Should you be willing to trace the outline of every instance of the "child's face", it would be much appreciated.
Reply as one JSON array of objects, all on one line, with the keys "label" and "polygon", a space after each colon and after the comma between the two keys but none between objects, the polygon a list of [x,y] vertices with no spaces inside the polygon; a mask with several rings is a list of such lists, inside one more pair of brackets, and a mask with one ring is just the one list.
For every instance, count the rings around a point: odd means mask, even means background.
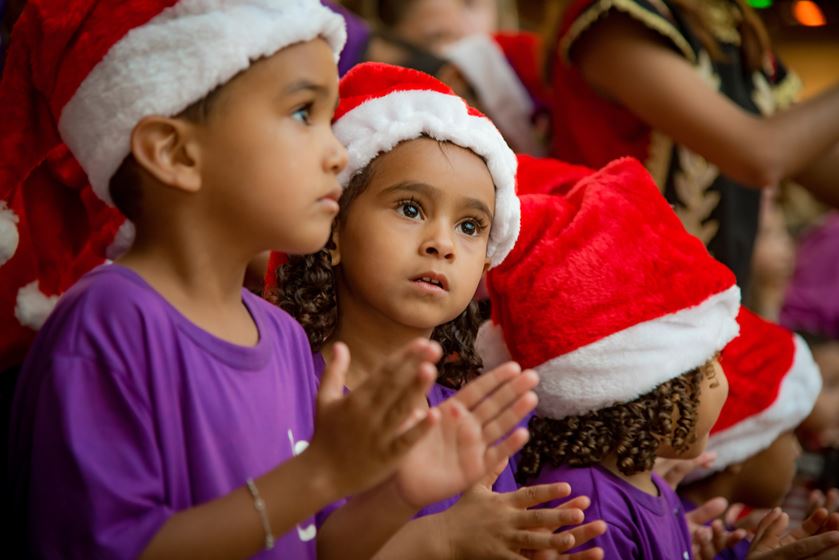
[{"label": "child's face", "polygon": [[253,243],[256,250],[275,249],[293,253],[309,253],[319,250],[328,239],[332,221],[338,211],[337,200],[342,194],[336,177],[346,162],[346,151],[332,133],[330,122],[337,98],[337,71],[332,52],[324,40],[316,39],[285,48],[272,56],[257,62],[225,87],[205,124],[199,125],[198,138],[201,162],[201,189],[207,193],[203,200],[214,226],[236,239]]},{"label": "child's face", "polygon": [[744,462],[729,468],[729,472],[735,477],[733,502],[741,502],[753,508],[770,508],[779,505],[790,489],[796,472],[796,462],[802,450],[793,432],[786,432],[778,437],[770,447],[751,457]]},{"label": "child's face", "polygon": [[685,451],[680,453],[667,446],[663,446],[659,453],[660,457],[687,459],[698,457],[706,448],[710,431],[718,418],[728,394],[729,385],[724,371],[718,360],[714,358],[712,362],[713,370],[713,375],[703,375],[700,386],[700,391],[695,430],[695,442]]},{"label": "child's face", "polygon": [[413,0],[409,9],[402,20],[396,26],[394,30],[399,36],[409,42],[423,47],[434,54],[442,55],[446,47],[464,37],[466,33],[467,17],[462,0]]},{"label": "child's face", "polygon": [[839,446],[839,342],[835,341],[812,345],[813,356],[820,369],[823,380],[823,385],[812,411],[800,426],[800,435],[806,448],[815,450],[830,446]]},{"label": "child's face", "polygon": [[472,152],[452,144],[421,138],[405,142],[376,160],[369,184],[350,204],[345,216],[339,221],[335,234],[338,284],[352,298],[341,305],[372,310],[389,321],[414,329],[428,331],[457,317],[468,305],[488,264],[487,245],[495,208],[495,195],[493,181],[483,160]]}]

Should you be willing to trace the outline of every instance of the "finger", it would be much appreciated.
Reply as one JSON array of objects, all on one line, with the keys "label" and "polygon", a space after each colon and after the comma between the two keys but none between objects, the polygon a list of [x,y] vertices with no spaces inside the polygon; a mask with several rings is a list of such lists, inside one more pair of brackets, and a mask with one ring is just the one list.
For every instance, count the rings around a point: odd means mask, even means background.
[{"label": "finger", "polygon": [[547,484],[530,486],[521,488],[509,495],[512,504],[518,508],[524,509],[539,505],[568,496],[571,492],[571,487],[566,483],[555,483],[553,484]]},{"label": "finger", "polygon": [[567,555],[560,555],[557,560],[604,560],[605,554],[602,548],[596,547],[588,550]]},{"label": "finger", "polygon": [[[388,358],[378,372],[363,385],[374,382],[371,393],[371,410],[389,411],[394,402],[403,399],[406,392],[412,392],[416,378],[431,375],[431,384],[436,376],[436,369],[434,365],[441,352],[439,344],[427,340],[417,339],[398,352]],[[422,396],[417,397],[418,402],[426,400],[424,392]]]},{"label": "finger", "polygon": [[767,536],[770,527],[780,519],[781,513],[780,508],[774,508],[767,513],[760,521],[757,526],[753,540],[753,546],[763,541]]},{"label": "finger", "polygon": [[815,534],[820,531],[820,530],[829,517],[828,510],[822,507],[819,507],[808,516],[802,523],[800,529],[800,537],[810,536]]},{"label": "finger", "polygon": [[497,444],[488,448],[484,455],[485,464],[494,464],[498,461],[508,458],[522,448],[529,438],[529,434],[526,428],[518,428],[507,437]]},{"label": "finger", "polygon": [[516,514],[513,521],[513,527],[520,529],[527,529],[546,528],[553,531],[561,527],[581,524],[585,519],[582,510],[576,509],[571,509],[550,508],[546,509],[537,509],[521,511]]},{"label": "finger", "polygon": [[538,399],[535,393],[528,391],[511,404],[499,415],[492,420],[483,425],[482,433],[483,441],[489,445],[497,441],[521,423],[524,418],[533,410],[538,402]]},{"label": "finger", "polygon": [[385,429],[394,429],[398,435],[414,425],[418,418],[423,418],[428,410],[426,395],[431,388],[436,377],[436,369],[430,363],[421,363],[416,369],[415,377],[411,383],[387,396],[388,404],[382,404],[383,410],[380,420]]},{"label": "finger", "polygon": [[826,505],[826,496],[821,490],[817,489],[811,492],[808,497],[809,506],[811,511]]},{"label": "finger", "polygon": [[570,534],[574,537],[575,543],[575,547],[580,547],[586,545],[606,532],[607,526],[605,522],[601,520],[599,520],[577,526],[565,532]]},{"label": "finger", "polygon": [[477,483],[479,485],[487,489],[491,490],[493,486],[509,464],[509,460],[505,459],[498,462],[488,474]]},{"label": "finger", "polygon": [[346,374],[349,366],[350,356],[348,347],[344,343],[338,342],[333,345],[331,362],[326,367],[321,377],[319,390],[317,396],[318,405],[321,406],[328,404],[343,397],[346,381]]},{"label": "finger", "polygon": [[839,489],[835,488],[831,488],[828,492],[826,500],[826,509],[831,513],[836,512],[839,507]]},{"label": "finger", "polygon": [[526,370],[502,385],[484,399],[478,406],[473,409],[473,413],[478,421],[483,425],[491,421],[501,414],[506,411],[524,395],[528,394],[538,383],[539,377],[533,370]]},{"label": "finger", "polygon": [[697,555],[701,560],[713,560],[716,554],[712,542],[712,535],[708,527],[701,527],[694,533],[694,543],[696,547]]},{"label": "finger", "polygon": [[695,509],[689,512],[685,516],[689,521],[698,525],[704,525],[710,521],[717,518],[724,513],[728,504],[727,500],[722,497],[716,497],[707,501]]},{"label": "finger", "polygon": [[788,560],[808,559],[821,560],[834,559],[838,557],[837,547],[839,547],[839,532],[829,532],[796,541],[777,550],[779,557]]},{"label": "finger", "polygon": [[398,457],[404,454],[409,450],[433,428],[440,421],[440,412],[435,408],[431,408],[428,412],[425,418],[414,426],[394,439],[389,445],[389,449],[391,456]]},{"label": "finger", "polygon": [[731,526],[735,526],[741,514],[745,508],[745,505],[741,503],[732,503],[726,512],[724,518],[726,525]]},{"label": "finger", "polygon": [[480,404],[485,398],[507,382],[520,374],[521,370],[520,366],[514,362],[508,362],[488,372],[484,373],[460,389],[453,397],[459,401],[470,411]]},{"label": "finger", "polygon": [[510,538],[510,544],[517,549],[532,550],[556,550],[560,552],[564,552],[574,547],[574,540],[573,536],[567,533],[554,533],[542,531],[524,531],[520,530],[513,533]]}]

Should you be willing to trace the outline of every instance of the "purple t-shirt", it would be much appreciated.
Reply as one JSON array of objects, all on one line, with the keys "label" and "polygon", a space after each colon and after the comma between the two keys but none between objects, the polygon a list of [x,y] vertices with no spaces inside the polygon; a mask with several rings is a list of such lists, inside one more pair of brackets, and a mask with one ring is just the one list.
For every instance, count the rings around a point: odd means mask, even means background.
[{"label": "purple t-shirt", "polygon": [[606,533],[578,550],[582,550],[595,546],[603,547],[606,559],[671,560],[690,560],[692,556],[690,536],[679,497],[661,478],[653,473],[653,480],[659,491],[659,496],[653,496],[633,486],[600,466],[596,465],[588,467],[575,467],[543,468],[538,477],[532,481],[531,485],[560,482],[567,482],[572,488],[571,497],[547,505],[553,507],[576,496],[589,496],[591,505],[585,513],[588,521],[603,520],[608,526]]},{"label": "purple t-shirt", "polygon": [[[498,478],[493,486],[493,490],[500,493],[516,491],[518,486],[515,480],[514,472],[510,461],[507,466]],[[415,516],[415,518],[441,513],[454,505],[461,496],[456,495],[449,498],[422,508]],[[438,406],[456,392],[440,384],[435,384],[428,393],[427,399],[430,407]],[[332,512],[347,502],[343,501],[330,505],[318,515],[318,525],[320,526]],[[319,380],[325,368],[325,362],[321,353],[314,353],[313,358],[314,366]]]},{"label": "purple t-shirt", "polygon": [[[316,385],[309,346],[302,328],[286,313],[244,290],[241,295],[259,330],[259,343],[247,348],[217,338],[191,323],[134,272],[116,264],[93,269],[65,294],[37,338],[22,369],[13,408],[11,439],[11,474],[17,514],[28,523],[26,536],[33,556],[41,558],[136,558],[173,513],[218,498],[245,484],[247,477],[258,477],[303,450],[313,432]],[[260,554],[258,558],[315,559],[315,523],[311,518],[279,539],[274,550]],[[262,496],[266,501],[283,499],[279,496]]]}]

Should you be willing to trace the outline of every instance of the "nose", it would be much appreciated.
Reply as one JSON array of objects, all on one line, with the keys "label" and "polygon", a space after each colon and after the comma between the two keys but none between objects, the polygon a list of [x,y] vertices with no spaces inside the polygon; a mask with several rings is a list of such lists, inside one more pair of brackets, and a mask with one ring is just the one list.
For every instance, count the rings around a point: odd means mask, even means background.
[{"label": "nose", "polygon": [[454,259],[455,255],[455,248],[451,233],[452,228],[447,228],[444,224],[428,221],[429,225],[426,237],[420,247],[420,253],[425,256],[440,258],[450,261]]},{"label": "nose", "polygon": [[331,139],[331,144],[326,155],[324,163],[327,171],[334,173],[336,175],[340,173],[346,166],[348,162],[348,154],[346,148],[334,135],[330,130],[329,134]]}]

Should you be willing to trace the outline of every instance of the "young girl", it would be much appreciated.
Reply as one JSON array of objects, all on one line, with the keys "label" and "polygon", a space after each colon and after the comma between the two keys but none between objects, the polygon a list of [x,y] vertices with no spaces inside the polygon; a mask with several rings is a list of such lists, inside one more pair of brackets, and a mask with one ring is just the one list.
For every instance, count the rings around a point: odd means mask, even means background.
[{"label": "young girl", "polygon": [[[504,439],[533,404],[532,377],[496,374],[447,407],[429,410],[421,401],[432,384],[441,350],[428,340],[417,340],[379,362],[383,372],[345,398],[342,393],[349,354],[337,344],[318,389],[305,333],[288,315],[242,289],[245,267],[254,256],[273,247],[304,253],[320,249],[327,239],[341,193],[337,178],[347,154],[330,129],[337,93],[336,57],[345,40],[342,21],[315,0],[288,1],[134,0],[118,3],[41,0],[28,3],[15,30],[0,94],[0,182],[3,198],[22,234],[2,272],[4,304],[44,257],[32,248],[31,237],[62,244],[60,229],[35,230],[52,213],[82,221],[78,207],[62,208],[62,185],[43,165],[66,144],[87,173],[89,194],[113,204],[137,226],[134,244],[116,263],[90,271],[64,295],[37,337],[21,373],[12,414],[11,451],[12,530],[15,540],[26,540],[22,558],[246,558],[266,550],[265,558],[315,558],[317,545],[327,551],[320,557],[367,558],[421,507],[457,493],[477,482],[525,441],[521,429]],[[312,520],[319,509],[348,494],[359,495],[318,534]]]},{"label": "young girl", "polygon": [[[429,407],[451,399],[460,399],[481,377],[453,396],[454,391],[472,378],[482,366],[472,346],[479,320],[472,299],[484,270],[503,261],[518,233],[518,201],[514,193],[515,158],[493,125],[435,79],[412,70],[370,63],[355,67],[343,80],[334,129],[348,149],[350,164],[341,176],[346,187],[328,248],[315,256],[291,259],[280,271],[280,304],[298,318],[304,326],[321,367],[333,361],[335,342],[342,339],[352,350],[356,363],[372,366],[405,341],[421,335],[441,342],[445,356],[440,365],[441,381],[428,396]],[[529,499],[516,489],[511,470],[506,465],[493,489],[504,494],[492,494],[486,487],[473,489],[454,506],[456,498],[437,503],[420,511],[425,518],[411,524],[388,545],[381,556],[394,558],[501,557],[526,549],[568,549],[571,535],[580,543],[603,528],[589,525],[562,536],[550,532],[561,525],[581,522],[585,498],[570,502],[565,511],[529,512],[525,509],[547,500],[549,495],[568,492],[562,484],[539,487]],[[346,386],[352,391],[366,378],[362,369],[350,369]],[[597,550],[577,558],[597,558]]]},{"label": "young girl", "polygon": [[751,258],[758,227],[760,190],[792,178],[825,202],[839,204],[839,182],[835,173],[839,156],[839,86],[788,109],[801,83],[774,56],[760,18],[745,0],[573,0],[567,8],[551,51],[555,114],[551,155],[570,162],[599,168],[615,158],[630,155],[643,161],[687,228],[706,243],[713,255],[733,270],[741,287],[748,287]]}]

